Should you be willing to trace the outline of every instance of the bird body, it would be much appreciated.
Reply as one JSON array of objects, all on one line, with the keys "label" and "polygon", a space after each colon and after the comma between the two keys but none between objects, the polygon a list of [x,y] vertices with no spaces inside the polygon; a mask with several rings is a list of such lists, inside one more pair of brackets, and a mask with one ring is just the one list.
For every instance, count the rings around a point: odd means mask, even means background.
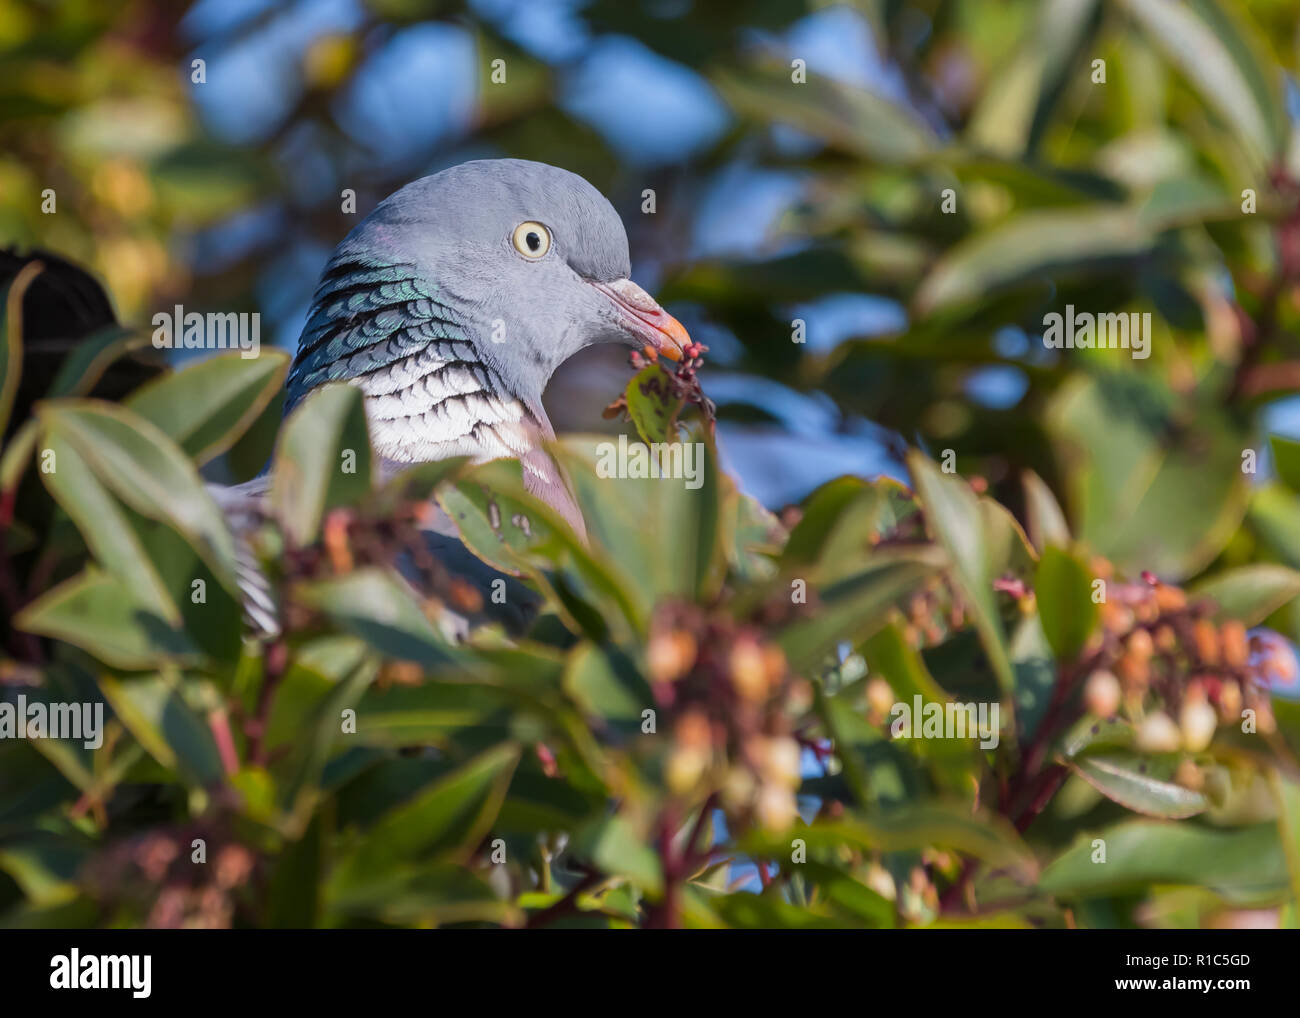
[{"label": "bird body", "polygon": [[520,459],[528,488],[556,508],[581,534],[582,518],[544,444],[555,436],[540,397],[554,370],[577,351],[599,342],[620,342],[677,356],[689,338],[680,325],[631,280],[627,235],[615,210],[597,190],[576,174],[541,163],[504,159],[467,162],[408,184],[385,200],[338,245],[322,274],[288,380],[287,411],[313,388],[331,381],[346,381],[362,389],[375,450],[388,467],[466,455],[479,462],[504,457]]},{"label": "bird body", "polygon": [[[631,280],[627,234],[615,210],[597,190],[579,176],[543,163],[505,159],[467,162],[408,184],[379,204],[336,248],[322,273],[287,381],[286,414],[312,390],[329,382],[345,382],[362,389],[372,442],[384,474],[414,464],[465,455],[478,462],[506,457],[519,459],[526,488],[553,507],[585,539],[582,515],[545,444],[555,436],[542,404],[542,394],[554,370],[579,349],[612,341],[678,358],[690,338],[681,325]],[[431,523],[430,547],[463,576],[470,556],[455,541],[455,524],[440,512]],[[267,485],[261,479],[217,495],[232,516],[263,497]],[[264,589],[249,591],[249,609],[258,608],[262,624],[271,613]]]}]

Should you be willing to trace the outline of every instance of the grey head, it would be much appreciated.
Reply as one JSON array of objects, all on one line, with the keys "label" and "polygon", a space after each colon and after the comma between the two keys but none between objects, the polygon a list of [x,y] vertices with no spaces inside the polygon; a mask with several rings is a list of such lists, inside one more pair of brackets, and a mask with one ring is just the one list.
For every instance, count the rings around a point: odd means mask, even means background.
[{"label": "grey head", "polygon": [[288,380],[287,409],[313,388],[330,381],[348,381],[363,388],[375,448],[386,461],[410,464],[464,453],[481,459],[515,455],[540,489],[557,480],[548,456],[536,454],[539,442],[553,436],[540,396],[556,367],[587,345],[609,342],[652,348],[675,359],[689,339],[681,325],[630,279],[627,234],[614,208],[594,187],[573,173],[543,163],[506,159],[467,162],[411,183],[387,198],[339,244],[322,275]]}]

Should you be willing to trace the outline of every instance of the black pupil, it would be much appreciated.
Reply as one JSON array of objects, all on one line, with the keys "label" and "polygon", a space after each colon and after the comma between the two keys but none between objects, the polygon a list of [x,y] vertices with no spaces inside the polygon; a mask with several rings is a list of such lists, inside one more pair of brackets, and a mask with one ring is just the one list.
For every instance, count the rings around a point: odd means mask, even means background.
[{"label": "black pupil", "polygon": [[537,232],[529,232],[526,236],[526,243],[530,251],[537,251],[540,246],[540,238]]}]

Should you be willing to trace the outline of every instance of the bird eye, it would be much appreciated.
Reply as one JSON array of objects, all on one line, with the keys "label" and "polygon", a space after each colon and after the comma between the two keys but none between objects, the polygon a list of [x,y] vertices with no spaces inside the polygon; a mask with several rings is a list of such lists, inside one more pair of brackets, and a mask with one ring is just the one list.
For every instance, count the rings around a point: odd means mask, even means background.
[{"label": "bird eye", "polygon": [[518,252],[526,258],[533,260],[539,259],[546,255],[551,245],[551,238],[549,230],[543,224],[533,221],[527,221],[517,226],[513,233],[512,240],[513,245]]}]

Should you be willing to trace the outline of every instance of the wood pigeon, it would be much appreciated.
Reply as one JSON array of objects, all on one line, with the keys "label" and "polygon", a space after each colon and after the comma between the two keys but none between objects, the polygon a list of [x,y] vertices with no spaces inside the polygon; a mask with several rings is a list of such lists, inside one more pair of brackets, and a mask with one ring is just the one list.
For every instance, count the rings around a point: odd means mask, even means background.
[{"label": "wood pigeon", "polygon": [[[542,445],[555,436],[542,404],[542,393],[556,367],[579,350],[598,343],[619,343],[679,359],[690,340],[685,328],[630,278],[629,246],[624,226],[611,204],[583,178],[555,166],[515,159],[469,161],[406,185],[379,204],[336,248],[323,271],[287,382],[286,413],[317,386],[343,380],[363,390],[372,443],[385,471],[463,454],[479,462],[508,456],[521,460],[526,488],[552,506],[585,538],[582,516],[557,467]],[[456,538],[455,525],[441,513],[429,543],[453,572],[500,576],[470,554]],[[218,495],[229,511],[237,513],[239,497],[262,495],[266,482],[262,479]],[[485,575],[469,579],[486,588]]]}]

